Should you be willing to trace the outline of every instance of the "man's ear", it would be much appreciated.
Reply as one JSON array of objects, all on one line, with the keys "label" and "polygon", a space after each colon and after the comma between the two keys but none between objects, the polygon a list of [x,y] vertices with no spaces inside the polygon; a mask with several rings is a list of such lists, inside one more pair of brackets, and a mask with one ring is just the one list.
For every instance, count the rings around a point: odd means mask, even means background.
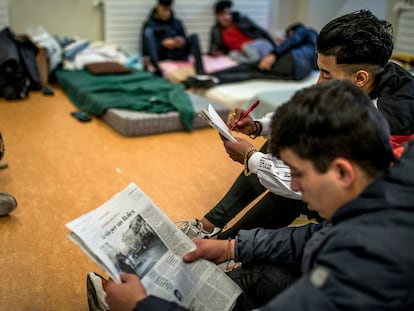
[{"label": "man's ear", "polygon": [[367,85],[370,79],[370,74],[368,71],[364,70],[361,69],[356,72],[353,77],[354,83],[357,87],[362,88],[366,85]]},{"label": "man's ear", "polygon": [[356,177],[356,173],[355,168],[349,160],[342,158],[336,158],[332,163],[332,167],[335,171],[337,175],[338,182],[344,186],[344,187],[348,187],[352,185],[355,181]]}]

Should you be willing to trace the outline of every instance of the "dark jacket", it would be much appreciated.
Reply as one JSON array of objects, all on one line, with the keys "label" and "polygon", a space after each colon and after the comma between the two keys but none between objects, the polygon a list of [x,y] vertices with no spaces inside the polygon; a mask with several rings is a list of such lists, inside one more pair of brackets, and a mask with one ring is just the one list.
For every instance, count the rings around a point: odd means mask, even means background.
[{"label": "dark jacket", "polygon": [[273,53],[279,58],[284,55],[290,53],[292,56],[294,69],[293,70],[295,80],[300,80],[306,77],[313,71],[318,69],[317,62],[316,42],[318,33],[316,31],[303,25],[298,24],[290,35],[280,44],[275,47]]},{"label": "dark jacket", "polygon": [[[153,8],[144,24],[143,24],[141,36],[142,44],[144,41],[144,31],[149,28],[153,30],[158,46],[160,50],[162,41],[166,38],[169,38],[179,36],[186,38],[186,32],[181,20],[175,17],[174,13],[171,14],[171,18],[167,21],[163,21],[155,17],[155,8]],[[141,44],[142,50],[142,54],[145,56],[149,55],[149,53],[146,49],[145,45]]]},{"label": "dark jacket", "polygon": [[[330,222],[275,230],[258,229],[239,232],[236,242],[236,256],[243,264],[252,263],[261,263],[281,265],[296,262],[301,262],[303,274],[297,281],[259,310],[400,310],[414,310],[414,251],[412,242],[414,235],[414,162],[414,141],[411,141],[399,160],[381,176],[373,181],[356,199],[346,204],[335,213]],[[136,310],[186,310],[176,305],[153,297],[149,297],[137,305]]]},{"label": "dark jacket", "polygon": [[378,108],[384,115],[387,118],[391,133],[391,139],[394,146],[398,145],[410,139],[414,138],[414,77],[408,72],[397,64],[391,62],[386,65],[383,73],[377,78],[378,80],[375,89],[368,95],[375,101]]},{"label": "dark jacket", "polygon": [[[238,12],[232,12],[232,19],[235,24],[240,31],[246,35],[255,39],[263,38],[267,40],[274,45],[275,45],[272,38],[265,30],[261,28],[252,21],[246,16],[241,14]],[[212,54],[213,51],[220,51],[226,54],[230,51],[224,44],[221,32],[220,24],[216,23],[212,28],[210,33],[209,54]]]},{"label": "dark jacket", "polygon": [[241,231],[237,241],[238,259],[244,263],[257,261],[275,264],[283,264],[301,261],[303,276],[260,310],[414,310],[414,251],[412,245],[412,239],[414,235],[414,163],[414,141],[411,141],[400,159],[388,170],[368,186],[359,197],[348,203],[337,211],[330,222],[302,227],[277,230],[265,230]]}]

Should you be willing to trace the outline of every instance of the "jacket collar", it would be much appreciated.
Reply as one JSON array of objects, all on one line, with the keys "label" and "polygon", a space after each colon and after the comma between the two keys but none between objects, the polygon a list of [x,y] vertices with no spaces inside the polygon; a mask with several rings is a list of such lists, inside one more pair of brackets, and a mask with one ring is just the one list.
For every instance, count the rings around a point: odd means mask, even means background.
[{"label": "jacket collar", "polygon": [[349,202],[339,209],[333,216],[331,220],[333,224],[340,222],[358,215],[386,209],[405,209],[414,210],[414,139],[405,145],[405,150],[399,159],[395,161],[393,165],[377,178],[355,199]]}]

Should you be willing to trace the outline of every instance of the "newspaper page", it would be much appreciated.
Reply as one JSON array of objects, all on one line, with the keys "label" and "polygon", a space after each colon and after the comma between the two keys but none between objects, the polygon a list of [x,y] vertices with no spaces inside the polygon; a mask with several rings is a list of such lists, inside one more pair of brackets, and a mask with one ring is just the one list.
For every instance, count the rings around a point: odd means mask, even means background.
[{"label": "newspaper page", "polygon": [[231,133],[231,132],[225,123],[218,114],[211,104],[209,104],[208,109],[208,111],[204,109],[199,113],[199,116],[207,123],[212,127],[214,128],[223,136],[228,140],[235,142],[237,141]]},{"label": "newspaper page", "polygon": [[241,290],[224,272],[212,262],[203,259],[197,260],[192,263],[183,263],[182,256],[195,248],[195,244],[164,214],[160,208],[132,182],[129,186],[96,209],[66,224],[71,231],[68,237],[75,243],[115,281],[120,283],[120,272],[133,273],[139,276],[149,295],[153,295],[171,301],[193,310],[231,310]]}]

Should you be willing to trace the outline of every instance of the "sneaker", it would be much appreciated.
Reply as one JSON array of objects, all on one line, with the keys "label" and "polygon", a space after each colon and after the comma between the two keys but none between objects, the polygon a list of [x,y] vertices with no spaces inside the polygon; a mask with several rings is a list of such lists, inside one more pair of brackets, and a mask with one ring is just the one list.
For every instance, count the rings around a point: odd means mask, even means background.
[{"label": "sneaker", "polygon": [[7,215],[17,207],[17,202],[15,198],[11,195],[7,193],[1,192],[0,193],[0,218],[1,216],[5,216]]},{"label": "sneaker", "polygon": [[204,229],[202,224],[199,220],[195,219],[196,220],[183,220],[175,222],[178,227],[191,239],[196,238],[211,238],[215,236],[221,232],[222,230],[221,228],[215,227],[213,231],[209,232]]},{"label": "sneaker", "polygon": [[196,83],[196,87],[203,88],[210,88],[219,83],[219,79],[217,77],[210,75],[196,75],[195,78]]},{"label": "sneaker", "polygon": [[186,89],[190,89],[195,87],[197,82],[195,81],[197,80],[193,77],[189,77],[187,78],[180,83],[183,84],[185,88]]},{"label": "sneaker", "polygon": [[106,294],[103,288],[107,280],[98,274],[94,272],[89,272],[87,275],[87,296],[89,308],[90,311],[109,311],[109,307],[105,300]]}]

